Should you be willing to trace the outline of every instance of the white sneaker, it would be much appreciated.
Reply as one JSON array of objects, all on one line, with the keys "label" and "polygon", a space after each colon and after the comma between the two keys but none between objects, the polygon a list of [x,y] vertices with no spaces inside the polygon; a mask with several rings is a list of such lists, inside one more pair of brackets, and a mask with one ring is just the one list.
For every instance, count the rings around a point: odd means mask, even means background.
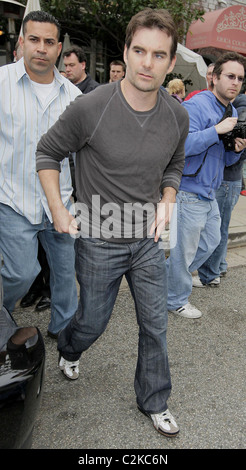
[{"label": "white sneaker", "polygon": [[179,432],[179,428],[174,418],[168,409],[162,413],[152,414],[146,412],[140,408],[139,409],[140,411],[151,419],[156,430],[162,434],[167,437],[175,437]]},{"label": "white sneaker", "polygon": [[211,287],[215,287],[219,286],[220,282],[220,277],[218,277],[214,279],[208,283],[207,284],[203,284],[200,279],[199,276],[192,276],[192,286],[195,287],[200,287],[198,288],[210,286]]},{"label": "white sneaker", "polygon": [[194,319],[199,318],[202,316],[202,312],[200,311],[195,307],[189,303],[185,304],[187,305],[182,306],[177,309],[173,310],[169,310],[169,312],[174,313],[187,318],[191,318]]},{"label": "white sneaker", "polygon": [[219,286],[220,282],[220,277],[216,277],[218,278],[215,278],[206,285],[210,286],[215,287]]},{"label": "white sneaker", "polygon": [[69,361],[65,360],[62,356],[60,356],[59,363],[59,367],[66,377],[72,380],[74,380],[78,378],[79,374],[79,360],[75,361]]},{"label": "white sneaker", "polygon": [[203,288],[207,286],[206,285],[202,283],[199,277],[200,276],[192,276],[192,286],[195,287]]}]

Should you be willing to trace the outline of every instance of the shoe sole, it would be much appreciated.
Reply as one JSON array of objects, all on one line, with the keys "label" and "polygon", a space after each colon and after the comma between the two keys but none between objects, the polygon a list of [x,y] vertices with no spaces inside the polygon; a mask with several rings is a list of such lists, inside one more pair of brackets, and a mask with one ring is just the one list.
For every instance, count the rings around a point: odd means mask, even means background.
[{"label": "shoe sole", "polygon": [[219,287],[220,285],[220,283],[214,284],[216,283],[210,283],[206,284],[198,285],[192,284],[192,287],[199,288],[203,288],[210,287],[214,288],[215,287]]},{"label": "shoe sole", "polygon": [[192,287],[199,288],[207,288],[205,287],[218,288],[220,285],[220,283],[216,284],[206,284],[201,286],[193,285],[192,286]]},{"label": "shoe sole", "polygon": [[38,307],[35,308],[35,310],[36,312],[40,312],[51,308],[51,307],[49,304],[48,306]]},{"label": "shoe sole", "polygon": [[79,374],[77,377],[71,377],[66,374],[63,368],[60,368],[61,371],[66,379],[70,381],[72,380],[73,381],[78,379],[79,378]]},{"label": "shoe sole", "polygon": [[196,319],[201,318],[202,314],[198,314],[193,316],[185,315],[176,311],[169,310],[169,312],[180,316],[184,318],[192,319]]},{"label": "shoe sole", "polygon": [[151,421],[153,426],[158,432],[166,437],[172,438],[177,436],[179,432],[179,429],[177,432],[173,433],[168,433],[155,426],[151,417],[150,414],[143,410],[138,406],[138,410],[143,414],[148,417]]}]

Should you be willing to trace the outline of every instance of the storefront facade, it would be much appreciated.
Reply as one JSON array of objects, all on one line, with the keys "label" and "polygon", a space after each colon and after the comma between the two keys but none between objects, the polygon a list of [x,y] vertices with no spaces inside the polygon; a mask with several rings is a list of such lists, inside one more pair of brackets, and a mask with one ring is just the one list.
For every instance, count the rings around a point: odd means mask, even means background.
[{"label": "storefront facade", "polygon": [[203,17],[204,21],[199,20],[195,22],[190,26],[186,39],[186,47],[202,55],[207,63],[215,60],[222,53],[229,51],[235,51],[245,56],[246,56],[246,1],[237,5],[233,5],[206,12]]}]

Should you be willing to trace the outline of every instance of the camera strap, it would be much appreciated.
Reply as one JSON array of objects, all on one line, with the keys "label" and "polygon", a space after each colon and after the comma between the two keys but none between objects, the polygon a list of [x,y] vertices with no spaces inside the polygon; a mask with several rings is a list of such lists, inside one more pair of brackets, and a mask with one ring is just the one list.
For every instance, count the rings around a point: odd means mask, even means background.
[{"label": "camera strap", "polygon": [[182,174],[183,177],[196,177],[199,173],[201,171],[202,167],[203,166],[207,156],[208,152],[208,150],[207,150],[204,157],[202,162],[198,169],[197,169],[195,173],[191,174]]},{"label": "camera strap", "polygon": [[232,107],[231,103],[229,103],[226,108],[224,113],[220,121],[219,122],[219,123],[226,119],[226,118],[231,117],[232,117]]},{"label": "camera strap", "polygon": [[[205,162],[208,153],[208,149],[205,154],[202,162],[198,169],[197,169],[195,173],[191,174],[184,174],[181,176],[186,177],[196,177],[200,172]],[[226,108],[224,113],[220,121],[218,122],[222,122],[225,119],[229,117],[232,117],[232,107],[231,103],[229,103]]]}]

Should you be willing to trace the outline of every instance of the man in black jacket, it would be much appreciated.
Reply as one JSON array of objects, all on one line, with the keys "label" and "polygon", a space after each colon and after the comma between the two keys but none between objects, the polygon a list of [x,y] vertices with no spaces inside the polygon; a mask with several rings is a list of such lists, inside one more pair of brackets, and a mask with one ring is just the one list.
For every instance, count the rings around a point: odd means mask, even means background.
[{"label": "man in black jacket", "polygon": [[92,78],[86,71],[86,56],[82,48],[78,46],[74,45],[68,49],[63,53],[63,59],[66,70],[66,77],[75,85],[81,90],[83,94],[88,93],[96,88],[100,84],[94,80]]}]

